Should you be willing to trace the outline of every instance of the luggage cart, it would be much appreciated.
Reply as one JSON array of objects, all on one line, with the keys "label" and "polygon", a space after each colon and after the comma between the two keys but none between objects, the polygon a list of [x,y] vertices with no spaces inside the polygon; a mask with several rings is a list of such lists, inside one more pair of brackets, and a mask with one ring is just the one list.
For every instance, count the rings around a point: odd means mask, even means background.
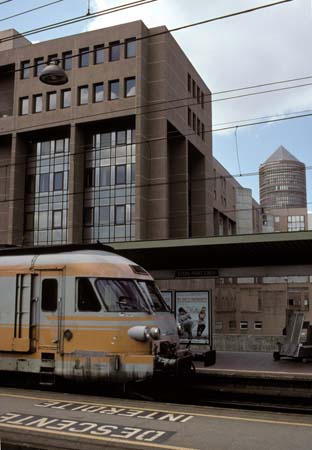
[{"label": "luggage cart", "polygon": [[273,353],[273,358],[276,362],[282,357],[289,357],[302,360],[304,363],[311,359],[312,361],[312,326],[309,322],[304,320],[304,312],[293,312],[290,316],[285,331],[285,338],[283,343],[278,343],[278,350]]}]

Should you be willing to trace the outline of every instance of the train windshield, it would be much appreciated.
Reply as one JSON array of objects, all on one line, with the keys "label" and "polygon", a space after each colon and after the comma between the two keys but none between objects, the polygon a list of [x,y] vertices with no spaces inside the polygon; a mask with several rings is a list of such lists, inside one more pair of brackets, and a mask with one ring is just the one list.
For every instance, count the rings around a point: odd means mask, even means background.
[{"label": "train windshield", "polygon": [[134,280],[108,279],[97,279],[95,283],[96,288],[100,295],[106,307],[109,312],[135,312],[142,311],[151,312],[145,300]]},{"label": "train windshield", "polygon": [[154,283],[155,282],[149,281],[138,281],[139,286],[141,287],[148,299],[154,312],[162,312],[166,311],[168,313],[169,309],[167,305],[162,297],[160,292]]}]

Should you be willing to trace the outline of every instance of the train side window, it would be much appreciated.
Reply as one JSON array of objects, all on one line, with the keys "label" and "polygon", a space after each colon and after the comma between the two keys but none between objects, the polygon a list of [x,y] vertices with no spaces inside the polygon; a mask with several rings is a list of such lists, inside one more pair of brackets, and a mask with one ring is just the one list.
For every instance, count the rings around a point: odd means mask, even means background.
[{"label": "train side window", "polygon": [[42,282],[42,299],[41,304],[43,312],[44,311],[56,311],[57,309],[57,299],[58,287],[58,283],[56,279],[44,279]]},{"label": "train side window", "polygon": [[101,305],[97,297],[93,287],[89,279],[87,278],[78,278],[78,310],[81,311],[97,312],[101,310]]}]

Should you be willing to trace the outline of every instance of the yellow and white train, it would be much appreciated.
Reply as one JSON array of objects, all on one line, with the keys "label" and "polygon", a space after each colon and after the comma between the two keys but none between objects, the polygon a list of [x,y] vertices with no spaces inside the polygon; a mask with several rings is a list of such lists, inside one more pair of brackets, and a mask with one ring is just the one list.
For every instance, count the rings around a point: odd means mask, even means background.
[{"label": "yellow and white train", "polygon": [[56,376],[86,381],[95,380],[122,383],[151,377],[156,371],[177,371],[181,368],[188,370],[193,362],[191,356],[187,351],[179,349],[179,338],[175,318],[166,305],[152,278],[144,269],[127,259],[94,246],[83,249],[73,246],[60,246],[56,248],[8,249],[0,251],[0,371],[39,374],[42,383],[53,383]]}]

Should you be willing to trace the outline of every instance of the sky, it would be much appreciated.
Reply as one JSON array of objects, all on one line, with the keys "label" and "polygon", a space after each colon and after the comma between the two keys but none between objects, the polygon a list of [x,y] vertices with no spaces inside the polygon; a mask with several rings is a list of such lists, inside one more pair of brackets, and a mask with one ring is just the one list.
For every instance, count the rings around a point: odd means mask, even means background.
[{"label": "sky", "polygon": [[[259,167],[281,144],[307,166],[307,194],[308,209],[312,211],[312,62],[311,52],[312,32],[312,0],[294,0],[283,4],[175,32],[173,35],[212,92],[213,130],[213,154],[231,174],[238,175],[237,180],[245,187],[251,188],[255,199],[259,199],[258,174]],[[168,29],[272,3],[277,0],[167,0],[157,0],[146,5],[141,5],[122,12],[106,15],[43,33],[33,34],[27,38],[34,42],[46,40],[141,19],[148,27],[166,25]],[[66,19],[86,14],[89,0],[60,0],[54,4],[21,16],[5,19],[11,15],[52,2],[54,0],[13,0],[0,5],[0,29],[14,28],[21,32]],[[90,0],[91,13],[127,3],[134,0]],[[218,92],[283,81],[279,84],[220,94]],[[268,120],[275,121],[256,125],[249,124]],[[286,81],[310,76],[306,80]],[[311,114],[303,118],[293,118],[303,114]],[[275,92],[260,93],[274,88]],[[235,99],[227,98],[238,95],[242,97]],[[292,118],[288,120],[277,120],[285,117]],[[253,93],[257,95],[240,95]]]}]

